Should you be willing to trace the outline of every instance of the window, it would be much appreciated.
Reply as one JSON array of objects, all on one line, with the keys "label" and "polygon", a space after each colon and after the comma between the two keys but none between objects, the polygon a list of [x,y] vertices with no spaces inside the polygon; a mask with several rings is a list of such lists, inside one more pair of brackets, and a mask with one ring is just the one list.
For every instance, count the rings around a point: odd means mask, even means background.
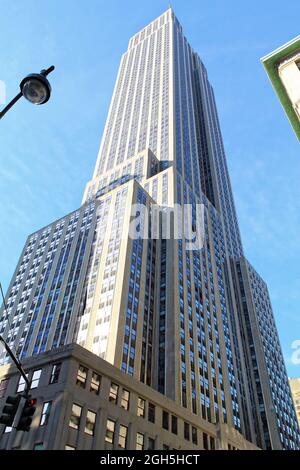
[{"label": "window", "polygon": [[41,443],[36,443],[34,446],[34,450],[44,450],[44,446],[43,442],[39,442]]},{"label": "window", "polygon": [[98,395],[100,391],[101,381],[101,376],[98,374],[94,372],[93,371],[92,376],[90,388],[90,391],[95,394]]},{"label": "window", "polygon": [[144,448],[144,435],[141,433],[137,433],[136,438],[136,450],[143,450]]},{"label": "window", "polygon": [[49,402],[45,402],[43,405],[42,413],[41,415],[40,426],[46,426],[48,423],[51,410],[52,403],[50,400]]},{"label": "window", "polygon": [[41,369],[39,370],[34,371],[32,377],[31,384],[30,388],[33,389],[38,387],[39,382],[42,370]]},{"label": "window", "polygon": [[[22,392],[25,390],[26,386],[25,380],[24,380],[23,376],[21,376],[18,383],[17,389],[17,393]],[[28,378],[28,374],[26,374],[27,379]]]},{"label": "window", "polygon": [[72,406],[72,410],[70,419],[69,426],[77,430],[79,429],[82,407],[76,404],[73,404]]},{"label": "window", "polygon": [[155,439],[150,437],[148,437],[148,450],[155,450]]},{"label": "window", "polygon": [[188,423],[184,422],[184,437],[186,440],[190,440],[190,427]]},{"label": "window", "polygon": [[119,386],[117,384],[113,383],[111,383],[110,391],[109,396],[109,401],[113,403],[117,404],[118,398],[118,394]]},{"label": "window", "polygon": [[0,388],[0,398],[3,398],[5,395],[8,384],[9,379],[3,379],[2,381],[1,379]]},{"label": "window", "polygon": [[172,433],[177,435],[178,431],[178,421],[176,416],[172,415],[172,424],[171,422],[172,429]]},{"label": "window", "polygon": [[164,429],[168,430],[169,428],[169,413],[163,410],[162,415],[162,425],[163,429]]},{"label": "window", "polygon": [[215,441],[214,437],[210,436],[210,448],[211,450],[215,450]]},{"label": "window", "polygon": [[4,430],[4,433],[10,433],[12,431],[12,427],[8,426],[6,426]]},{"label": "window", "polygon": [[75,450],[77,449],[73,446],[67,444],[66,446],[65,444],[65,450]]},{"label": "window", "polygon": [[192,426],[192,440],[193,444],[197,445],[198,443],[197,428],[196,428]]},{"label": "window", "polygon": [[76,384],[83,388],[85,388],[86,384],[87,376],[88,369],[85,367],[81,365],[79,365],[76,382]]},{"label": "window", "polygon": [[126,449],[127,442],[127,438],[128,428],[125,426],[121,424],[120,423],[119,432],[119,438],[118,447],[124,449]]},{"label": "window", "polygon": [[92,436],[94,435],[94,431],[96,419],[96,413],[93,412],[89,410],[88,409],[87,414],[85,428],[85,433],[90,435]]},{"label": "window", "polygon": [[113,444],[114,442],[115,424],[115,422],[109,419],[107,419],[106,433],[105,440],[107,442]]},{"label": "window", "polygon": [[145,417],[145,404],[146,404],[145,400],[139,397],[138,399],[137,412],[137,416],[139,416],[143,418]]},{"label": "window", "polygon": [[206,451],[207,450],[209,449],[208,444],[208,435],[205,433],[203,433],[203,447]]},{"label": "window", "polygon": [[49,384],[53,384],[58,382],[59,377],[61,368],[61,363],[55,363],[57,364],[53,364],[53,365],[50,378]]},{"label": "window", "polygon": [[151,403],[149,403],[148,406],[148,418],[149,422],[155,423],[155,405]]},{"label": "window", "polygon": [[122,390],[121,403],[121,407],[125,409],[126,410],[130,409],[129,408],[130,392],[128,390],[124,389]]}]

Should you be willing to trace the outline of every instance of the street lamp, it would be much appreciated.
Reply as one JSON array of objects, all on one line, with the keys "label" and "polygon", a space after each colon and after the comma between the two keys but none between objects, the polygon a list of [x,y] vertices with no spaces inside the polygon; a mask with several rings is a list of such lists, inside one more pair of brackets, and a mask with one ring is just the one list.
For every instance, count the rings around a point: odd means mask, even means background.
[{"label": "street lamp", "polygon": [[52,66],[47,69],[43,70],[38,74],[31,74],[27,76],[21,81],[20,86],[20,92],[0,113],[0,119],[4,118],[3,117],[14,104],[23,96],[30,102],[33,104],[40,105],[45,103],[49,100],[51,93],[51,86],[49,82],[46,77],[56,68]]}]

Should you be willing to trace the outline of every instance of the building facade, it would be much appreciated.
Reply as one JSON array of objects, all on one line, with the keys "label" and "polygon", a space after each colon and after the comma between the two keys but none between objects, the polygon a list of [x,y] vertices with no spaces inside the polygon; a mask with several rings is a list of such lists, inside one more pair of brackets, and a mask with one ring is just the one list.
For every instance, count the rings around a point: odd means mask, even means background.
[{"label": "building facade", "polygon": [[[213,91],[204,64],[185,38],[182,28],[172,10],[168,11],[130,39],[128,48],[122,58],[93,177],[88,183],[79,209],[33,234],[28,238],[6,296],[7,310],[3,309],[0,319],[0,333],[24,361],[75,342],[128,375],[131,380],[138,381],[155,390],[201,422],[224,427],[262,448],[299,449],[299,431],[266,284],[245,259],[237,219]],[[182,229],[187,224],[194,236],[190,238]],[[10,359],[3,354],[3,364]]]},{"label": "building facade", "polygon": [[[30,393],[37,399],[37,408],[29,433],[21,433],[6,427],[1,437],[0,449],[45,450],[49,449],[62,450],[132,449],[137,450],[195,450],[199,449],[212,450],[257,449],[233,428],[223,424],[213,424],[201,419],[158,392],[131,377],[89,351],[74,343],[39,355],[34,358],[25,359],[24,363],[31,385]],[[24,382],[17,370],[7,364],[1,368],[0,375],[6,377],[0,388],[1,404],[5,402],[5,396],[24,390]]]},{"label": "building facade", "polygon": [[300,142],[300,36],[298,36],[261,59],[273,86],[278,96],[290,122]]},{"label": "building facade", "polygon": [[290,378],[289,381],[292,393],[292,395],[296,411],[298,421],[299,427],[300,425],[300,379],[298,378]]}]

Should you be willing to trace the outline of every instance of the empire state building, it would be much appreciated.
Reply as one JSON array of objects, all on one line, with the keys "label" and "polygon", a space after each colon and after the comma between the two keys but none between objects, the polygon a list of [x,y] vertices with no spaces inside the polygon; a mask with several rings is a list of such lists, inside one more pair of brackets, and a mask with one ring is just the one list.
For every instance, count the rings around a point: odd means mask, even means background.
[{"label": "empire state building", "polygon": [[[6,296],[7,309],[2,308],[0,315],[0,333],[28,367],[50,354],[57,354],[75,343],[88,351],[95,364],[109,363],[108,367],[147,390],[161,396],[195,418],[200,426],[209,426],[203,433],[214,439],[202,445],[215,448],[216,429],[226,429],[248,442],[265,449],[300,449],[300,436],[283,357],[266,284],[246,258],[243,250],[213,91],[205,66],[184,35],[182,27],[171,8],[132,37],[122,57],[93,176],[86,186],[81,207],[28,237]],[[198,227],[197,206],[203,208],[200,224],[203,235],[202,247],[191,247],[187,238],[175,236],[172,229],[165,237],[161,226],[167,218],[173,230],[189,206],[191,226]],[[3,353],[0,376],[6,377],[9,358]],[[90,365],[86,363],[79,374],[81,384],[86,379]],[[134,218],[139,220],[137,237],[130,234]],[[152,237],[154,223],[158,225],[158,236]],[[117,428],[109,423],[111,435],[115,436]],[[138,437],[137,441],[145,449],[145,441]],[[134,208],[142,206],[147,209],[141,213]],[[184,426],[186,441],[189,434]]]}]

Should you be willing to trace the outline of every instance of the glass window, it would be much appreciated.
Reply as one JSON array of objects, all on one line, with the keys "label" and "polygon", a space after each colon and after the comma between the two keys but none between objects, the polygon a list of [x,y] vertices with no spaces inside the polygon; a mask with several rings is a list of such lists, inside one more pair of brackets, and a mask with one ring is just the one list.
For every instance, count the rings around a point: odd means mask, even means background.
[{"label": "glass window", "polygon": [[65,444],[65,450],[75,450],[77,449],[73,446],[67,444],[66,446]]},{"label": "glass window", "polygon": [[125,426],[121,424],[120,423],[119,432],[119,438],[118,447],[124,449],[126,449],[127,442],[127,438],[128,428]]},{"label": "glass window", "polygon": [[[22,392],[25,390],[26,386],[25,380],[24,380],[23,376],[20,376],[20,377],[17,388],[17,393]],[[27,379],[28,378],[28,374],[26,374]]]},{"label": "glass window", "polygon": [[93,371],[92,376],[90,388],[90,391],[98,395],[100,391],[101,381],[101,376],[98,374],[94,372]]},{"label": "glass window", "polygon": [[76,404],[73,404],[72,406],[72,410],[70,419],[69,426],[73,428],[78,430],[79,429],[82,407]]},{"label": "glass window", "polygon": [[162,415],[162,425],[163,429],[164,429],[168,430],[169,428],[169,413],[163,410]]},{"label": "glass window", "polygon": [[198,443],[197,428],[196,428],[192,426],[192,440],[193,444],[196,444],[197,446]]},{"label": "glass window", "polygon": [[155,423],[155,405],[151,403],[149,403],[148,406],[148,418],[149,422]]},{"label": "glass window", "polygon": [[206,451],[207,450],[209,449],[208,444],[208,435],[205,433],[203,433],[203,447]]},{"label": "glass window", "polygon": [[107,419],[106,433],[105,440],[107,442],[113,444],[114,442],[115,424],[115,422],[109,419]]},{"label": "glass window", "polygon": [[214,437],[210,436],[210,448],[211,450],[215,450],[215,441]]},{"label": "glass window", "polygon": [[85,428],[85,433],[86,433],[92,436],[94,435],[94,431],[96,419],[96,413],[93,412],[89,410],[88,409],[87,414]]},{"label": "glass window", "polygon": [[76,382],[76,384],[83,388],[85,388],[86,384],[88,369],[85,367],[81,365],[79,365]]},{"label": "glass window", "polygon": [[171,424],[172,428],[172,433],[177,435],[178,431],[178,421],[176,416],[172,415],[172,420]]},{"label": "glass window", "polygon": [[139,416],[143,418],[145,417],[145,404],[146,404],[145,400],[139,397],[138,399],[137,412],[137,416]]},{"label": "glass window", "polygon": [[136,438],[136,450],[143,450],[144,448],[144,435],[141,433],[137,433]]},{"label": "glass window", "polygon": [[8,384],[9,379],[3,379],[2,381],[1,379],[0,386],[0,398],[3,398],[5,395]]},{"label": "glass window", "polygon": [[44,450],[44,446],[43,442],[39,442],[41,443],[36,443],[34,446],[34,450]]},{"label": "glass window", "polygon": [[40,369],[35,371],[34,370],[32,377],[31,384],[30,388],[33,389],[38,387],[39,382],[42,370]]},{"label": "glass window", "polygon": [[189,424],[185,422],[184,425],[184,437],[186,440],[190,440],[190,428]]},{"label": "glass window", "polygon": [[113,403],[117,404],[118,398],[118,394],[119,386],[117,384],[113,383],[111,383],[110,391],[109,396],[109,401]]},{"label": "glass window", "polygon": [[121,403],[121,407],[125,409],[126,410],[130,409],[129,408],[130,392],[128,390],[124,389],[122,390]]},{"label": "glass window", "polygon": [[42,413],[41,415],[40,426],[44,426],[48,424],[50,414],[51,410],[52,403],[50,400],[49,402],[45,402],[43,405]]},{"label": "glass window", "polygon": [[148,437],[148,450],[155,450],[155,439],[150,437]]},{"label": "glass window", "polygon": [[57,364],[53,364],[53,365],[50,378],[49,384],[53,384],[58,382],[60,372],[61,368],[61,363],[55,363]]}]

